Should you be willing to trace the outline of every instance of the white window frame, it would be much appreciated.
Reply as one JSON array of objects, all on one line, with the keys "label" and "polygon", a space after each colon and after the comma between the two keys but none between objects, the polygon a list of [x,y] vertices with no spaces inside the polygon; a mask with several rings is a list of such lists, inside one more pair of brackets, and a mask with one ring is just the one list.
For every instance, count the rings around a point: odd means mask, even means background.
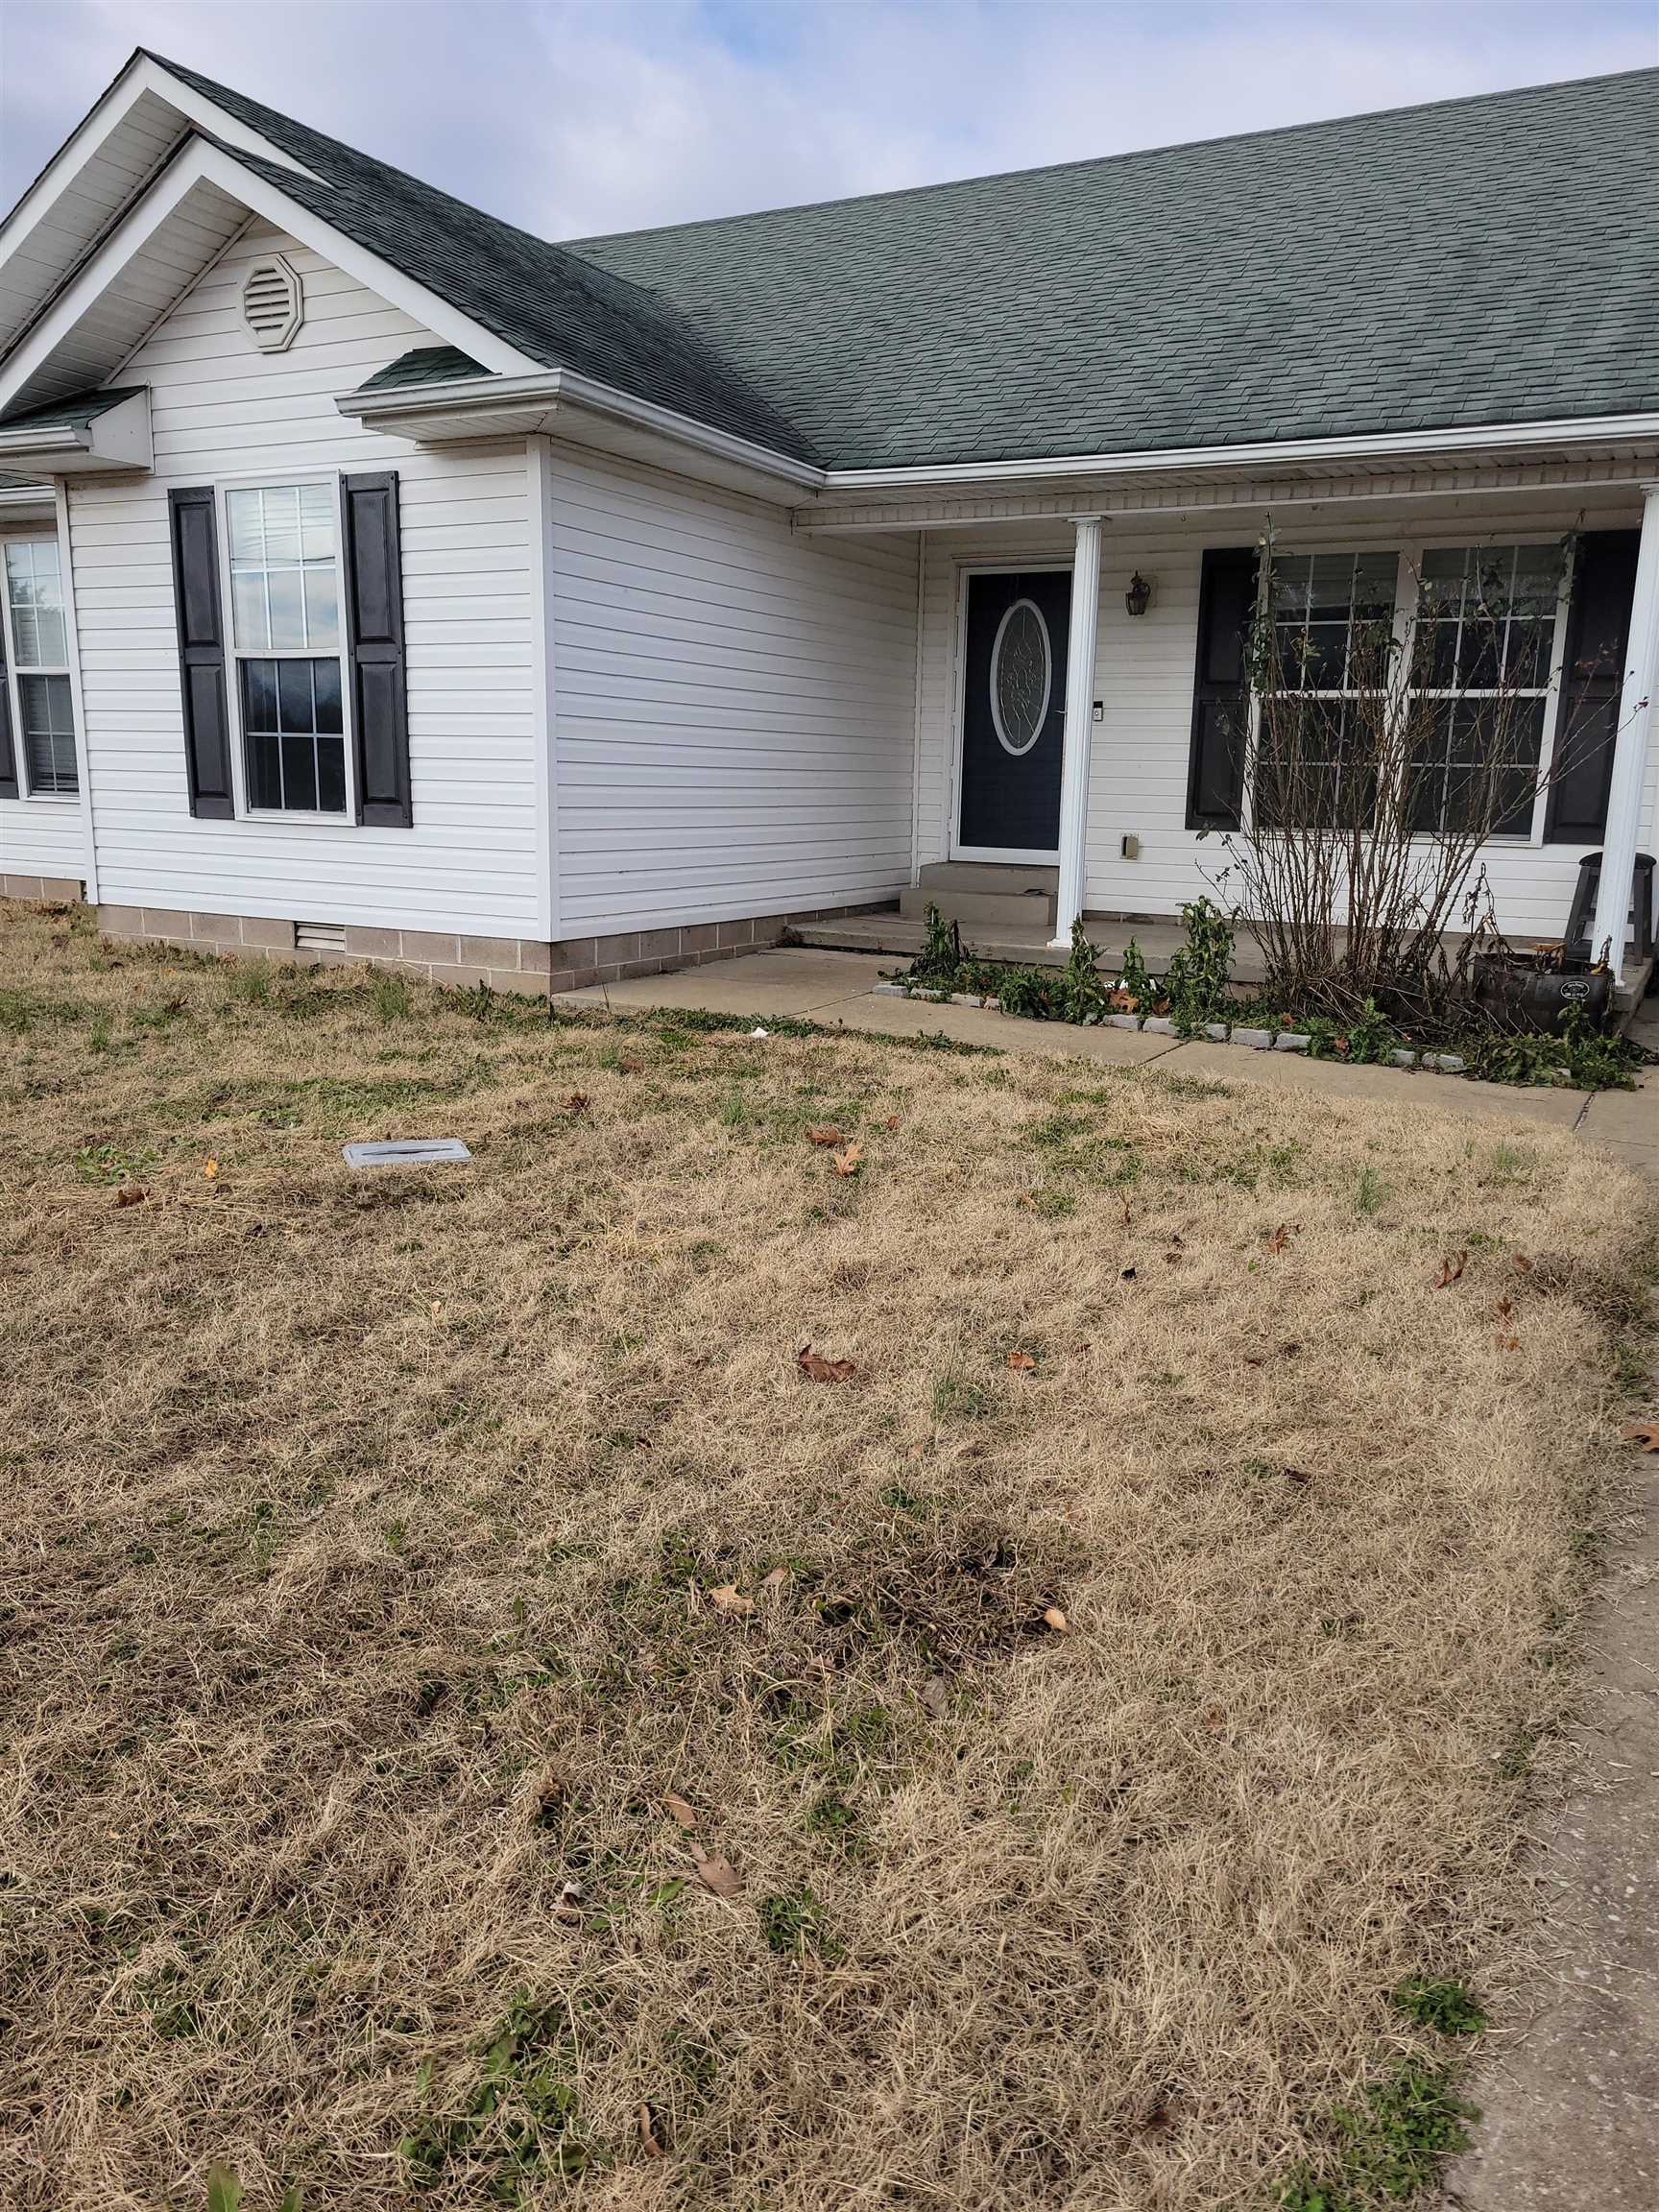
[{"label": "white window frame", "polygon": [[[1466,528],[1428,534],[1398,549],[1394,614],[1395,684],[1408,684],[1414,656],[1418,603],[1418,578],[1424,555],[1431,550],[1559,544],[1565,533],[1534,530],[1486,538]],[[1543,690],[1545,705],[1532,819],[1528,831],[1496,834],[1484,841],[1487,846],[1511,851],[1543,849],[1560,716],[1567,630],[1576,555],[1576,542],[1564,565],[1558,588],[1549,680]],[[1362,553],[1374,549],[1353,541],[1329,545],[1287,544],[1278,550],[1300,556],[1310,553]],[[1252,687],[1249,706],[1251,757],[1257,754],[1260,734],[1260,696]],[[1240,799],[1241,823],[1248,829],[1253,818],[1254,791],[1247,778]],[[1416,832],[1412,841],[1426,841],[1431,832]]]},{"label": "white window frame", "polygon": [[[237,820],[337,831],[357,829],[357,803],[342,538],[341,477],[337,470],[267,469],[219,479],[214,486],[221,604],[224,611],[226,685],[232,744],[232,788]],[[244,660],[327,660],[329,653],[308,649],[243,647],[237,643],[231,565],[228,494],[243,491],[290,489],[319,483],[329,488],[334,520],[334,570],[339,641],[334,657],[340,665],[346,805],[342,811],[255,806],[252,802],[247,731],[244,722],[240,662]]]},{"label": "white window frame", "polygon": [[[18,526],[6,529],[0,539],[0,619],[4,624],[6,678],[20,798],[43,805],[80,807],[85,774],[83,735],[76,708],[76,686],[71,661],[71,632],[68,590],[61,544],[56,532],[46,527]],[[21,666],[17,653],[7,551],[12,545],[24,543],[51,545],[58,558],[60,597],[64,632],[65,652],[63,661]],[[71,730],[78,786],[73,791],[35,790],[32,781],[22,707],[22,676],[60,677],[69,688]]]}]

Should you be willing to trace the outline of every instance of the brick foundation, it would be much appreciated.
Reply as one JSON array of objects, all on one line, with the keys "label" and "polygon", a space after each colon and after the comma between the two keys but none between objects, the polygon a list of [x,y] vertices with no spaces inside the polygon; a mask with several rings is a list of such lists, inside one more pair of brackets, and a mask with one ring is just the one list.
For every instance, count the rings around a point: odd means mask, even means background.
[{"label": "brick foundation", "polygon": [[[553,943],[451,932],[346,926],[344,950],[298,946],[295,923],[243,916],[111,905],[97,908],[100,931],[110,938],[171,944],[215,954],[260,956],[316,966],[363,962],[441,984],[548,995],[699,965],[779,944],[791,924],[832,920],[878,909],[880,903],[847,906],[566,939]],[[51,896],[31,891],[12,896]]]},{"label": "brick foundation", "polygon": [[37,902],[61,903],[80,903],[84,897],[84,885],[80,879],[8,873],[0,876],[0,897]]}]

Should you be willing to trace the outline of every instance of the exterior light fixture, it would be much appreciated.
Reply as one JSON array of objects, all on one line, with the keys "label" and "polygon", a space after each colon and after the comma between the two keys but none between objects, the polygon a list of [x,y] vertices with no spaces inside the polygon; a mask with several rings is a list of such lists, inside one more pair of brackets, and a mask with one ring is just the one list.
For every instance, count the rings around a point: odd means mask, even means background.
[{"label": "exterior light fixture", "polygon": [[1125,593],[1125,604],[1128,614],[1133,617],[1139,617],[1144,614],[1149,605],[1152,593],[1152,584],[1137,570],[1132,576]]}]

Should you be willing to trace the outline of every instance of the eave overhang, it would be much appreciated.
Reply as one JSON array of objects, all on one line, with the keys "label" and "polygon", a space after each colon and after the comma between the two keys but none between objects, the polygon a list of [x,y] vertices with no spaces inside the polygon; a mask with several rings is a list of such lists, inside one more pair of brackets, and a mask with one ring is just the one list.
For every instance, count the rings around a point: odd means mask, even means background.
[{"label": "eave overhang", "polygon": [[573,372],[556,367],[528,374],[451,378],[415,386],[371,385],[337,396],[338,412],[366,429],[424,444],[546,434],[787,503],[822,489],[825,470]]},{"label": "eave overhang", "polygon": [[85,474],[148,472],[154,464],[149,388],[141,386],[84,396],[0,421],[0,469],[17,466],[48,477]]}]

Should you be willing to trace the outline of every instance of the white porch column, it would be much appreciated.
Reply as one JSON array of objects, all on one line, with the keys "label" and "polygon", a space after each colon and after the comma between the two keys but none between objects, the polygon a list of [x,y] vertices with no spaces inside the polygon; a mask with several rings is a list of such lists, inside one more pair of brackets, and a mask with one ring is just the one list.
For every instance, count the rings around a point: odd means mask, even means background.
[{"label": "white porch column", "polygon": [[1083,908],[1092,720],[1099,597],[1101,517],[1091,515],[1074,517],[1075,544],[1071,585],[1064,719],[1056,921],[1053,947],[1069,948],[1072,925]]},{"label": "white porch column", "polygon": [[1659,724],[1654,696],[1659,692],[1659,483],[1646,485],[1626,664],[1623,674],[1597,905],[1592,936],[1592,956],[1604,942],[1610,942],[1610,964],[1616,983],[1623,981],[1625,929],[1638,840],[1645,772],[1651,733]]}]

